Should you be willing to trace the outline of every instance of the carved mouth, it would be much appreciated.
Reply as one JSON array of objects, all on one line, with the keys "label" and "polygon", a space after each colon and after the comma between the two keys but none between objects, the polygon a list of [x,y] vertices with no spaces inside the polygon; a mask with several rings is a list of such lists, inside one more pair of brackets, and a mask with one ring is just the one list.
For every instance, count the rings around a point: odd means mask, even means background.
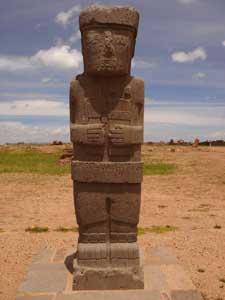
[{"label": "carved mouth", "polygon": [[101,60],[101,64],[109,65],[117,63],[117,59],[115,58],[105,58]]},{"label": "carved mouth", "polygon": [[110,70],[114,69],[116,64],[117,64],[117,60],[116,59],[112,59],[113,58],[109,59],[105,59],[101,60],[100,64],[99,65],[100,69],[109,70]]}]

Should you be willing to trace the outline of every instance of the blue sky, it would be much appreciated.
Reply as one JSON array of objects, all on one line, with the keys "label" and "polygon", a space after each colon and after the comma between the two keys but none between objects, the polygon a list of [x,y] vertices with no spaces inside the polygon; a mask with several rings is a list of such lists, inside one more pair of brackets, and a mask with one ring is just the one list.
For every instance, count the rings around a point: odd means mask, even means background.
[{"label": "blue sky", "polygon": [[[225,139],[225,0],[124,0],[118,1],[99,1],[98,4],[111,5],[133,5],[140,13],[140,23],[135,56],[133,61],[132,74],[143,78],[145,82],[145,141],[153,140],[157,141],[183,138],[191,141],[197,137],[201,139]],[[83,69],[80,48],[80,37],[78,25],[78,16],[81,9],[97,2],[86,0],[81,1],[63,0],[41,0],[37,1],[23,0],[0,1],[0,143],[11,142],[49,142],[56,139],[65,141],[69,141],[69,115],[68,102],[69,82],[77,74],[81,73]]]}]

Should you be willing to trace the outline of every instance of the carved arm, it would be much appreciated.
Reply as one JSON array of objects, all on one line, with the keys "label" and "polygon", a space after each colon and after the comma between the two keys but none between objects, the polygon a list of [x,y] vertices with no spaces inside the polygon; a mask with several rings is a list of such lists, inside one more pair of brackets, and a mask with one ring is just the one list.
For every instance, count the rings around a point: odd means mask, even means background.
[{"label": "carved arm", "polygon": [[84,144],[103,145],[105,141],[105,132],[102,124],[92,124],[84,125],[71,123],[70,125],[71,141],[74,143]]}]

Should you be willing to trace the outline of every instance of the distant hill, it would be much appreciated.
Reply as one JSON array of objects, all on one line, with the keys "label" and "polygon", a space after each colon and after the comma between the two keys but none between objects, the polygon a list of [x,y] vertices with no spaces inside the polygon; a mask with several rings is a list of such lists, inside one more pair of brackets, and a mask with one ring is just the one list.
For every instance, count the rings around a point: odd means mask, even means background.
[{"label": "distant hill", "polygon": [[[176,146],[177,145],[190,146],[197,142],[196,141],[196,139],[194,143],[185,141],[186,140],[181,139],[176,141],[172,139],[168,142],[161,141],[159,142],[153,142],[151,141],[145,142],[145,144],[150,145],[172,145]],[[201,146],[225,146],[225,140],[208,140],[204,141],[198,141],[198,145]]]}]

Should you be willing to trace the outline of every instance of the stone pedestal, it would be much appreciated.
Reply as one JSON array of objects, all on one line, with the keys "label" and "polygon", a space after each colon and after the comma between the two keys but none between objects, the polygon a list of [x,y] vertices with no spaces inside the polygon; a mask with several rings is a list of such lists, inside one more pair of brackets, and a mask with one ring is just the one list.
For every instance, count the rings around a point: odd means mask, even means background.
[{"label": "stone pedestal", "polygon": [[73,290],[109,290],[132,289],[144,289],[144,280],[143,269],[140,262],[140,258],[138,244],[136,243],[110,243],[106,244],[104,243],[90,244],[79,243],[77,256],[73,262],[73,266],[74,270],[73,275]]},{"label": "stone pedestal", "polygon": [[[149,249],[143,260],[144,278],[144,289],[135,289],[138,283],[135,277],[135,273],[127,273],[125,278],[121,278],[123,271],[130,269],[123,268],[120,274],[114,278],[113,283],[114,285],[117,281],[123,289],[123,284],[128,286],[132,289],[126,290],[108,290],[113,286],[109,279],[109,274],[115,276],[114,270],[110,269],[107,273],[105,268],[99,272],[95,270],[92,274],[91,268],[86,269],[85,267],[79,268],[87,272],[83,278],[91,280],[91,284],[87,283],[93,290],[74,290],[73,286],[74,284],[73,273],[77,271],[73,267],[74,253],[66,251],[65,249],[46,249],[37,257],[31,265],[25,280],[21,285],[17,294],[16,300],[202,300],[201,294],[195,287],[187,274],[179,264],[171,248],[162,248]],[[84,289],[86,287],[81,275],[79,285],[84,284]],[[126,278],[130,278],[130,282],[125,282]],[[102,278],[106,274],[106,280]],[[99,291],[94,289],[98,286]]]},{"label": "stone pedestal", "polygon": [[142,268],[140,266],[134,267],[120,267],[122,268],[114,267],[104,267],[100,268],[88,267],[84,267],[78,266],[76,261],[74,261],[73,287],[73,290],[111,290],[144,289],[144,276]]}]

